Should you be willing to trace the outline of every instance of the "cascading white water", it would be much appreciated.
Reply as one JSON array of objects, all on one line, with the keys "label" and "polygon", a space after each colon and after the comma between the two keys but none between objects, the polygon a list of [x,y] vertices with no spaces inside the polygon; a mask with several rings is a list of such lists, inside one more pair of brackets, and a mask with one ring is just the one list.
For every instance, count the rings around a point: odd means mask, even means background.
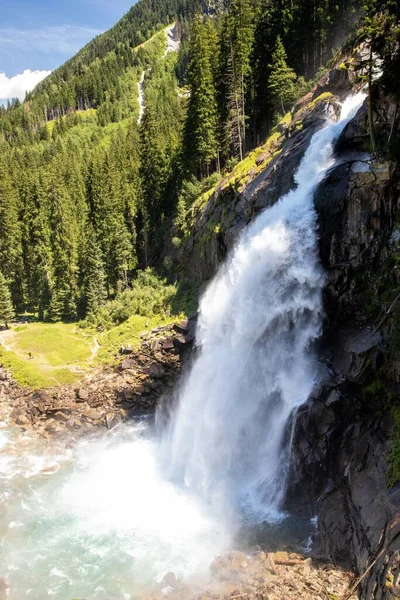
[{"label": "cascading white water", "polygon": [[[241,236],[238,245],[202,298],[198,340],[201,350],[183,387],[180,405],[168,436],[161,440],[154,439],[146,422],[118,428],[100,439],[84,440],[69,449],[0,430],[0,579],[7,581],[10,599],[42,600],[47,597],[69,600],[74,597],[100,600],[137,598],[141,589],[170,570],[184,576],[206,567],[215,555],[231,546],[229,527],[238,506],[254,517],[272,520],[280,517],[279,508],[285,482],[288,455],[283,440],[289,417],[295,408],[307,398],[318,372],[309,347],[320,331],[322,274],[318,262],[316,248],[316,221],[312,199],[313,191],[332,163],[332,142],[363,99],[358,95],[345,102],[340,123],[331,123],[314,135],[296,176],[298,187],[257,218]],[[174,484],[167,475],[165,466],[172,470]],[[185,481],[188,490],[175,483]]]},{"label": "cascading white water", "polygon": [[316,361],[311,351],[311,343],[319,336],[321,325],[321,295],[324,279],[318,260],[316,215],[313,205],[313,191],[334,162],[332,143],[363,100],[362,94],[347,99],[343,106],[340,121],[329,125],[314,135],[295,176],[297,187],[264,212],[242,233],[235,249],[208,288],[201,302],[197,342],[201,350],[182,391],[179,408],[171,432],[171,460],[174,476],[215,504],[224,507],[239,503],[253,516],[258,515],[269,520],[280,517],[279,509],[287,473],[288,453],[283,441],[290,414],[307,399],[316,381],[317,373]]}]

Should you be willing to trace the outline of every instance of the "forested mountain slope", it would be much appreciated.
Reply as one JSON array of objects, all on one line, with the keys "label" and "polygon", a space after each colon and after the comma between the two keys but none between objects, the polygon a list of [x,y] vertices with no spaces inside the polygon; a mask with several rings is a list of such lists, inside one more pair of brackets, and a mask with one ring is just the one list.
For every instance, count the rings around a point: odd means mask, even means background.
[{"label": "forested mountain slope", "polygon": [[[312,87],[311,79],[348,32],[364,7],[359,0],[321,1],[304,1],[236,0],[213,3],[171,0],[158,2],[141,0],[109,31],[96,39],[41,83],[22,103],[15,101],[0,110],[0,269],[10,289],[14,311],[36,311],[41,318],[56,320],[96,315],[109,298],[123,298],[138,270],[152,265],[171,278],[176,277],[163,247],[173,224],[181,223],[195,198],[211,187],[272,129],[297,97]],[[175,36],[181,40],[179,52],[166,54],[165,26],[176,20]],[[139,125],[138,83],[143,75],[145,112]],[[367,2],[368,15],[378,14],[381,3]]]}]

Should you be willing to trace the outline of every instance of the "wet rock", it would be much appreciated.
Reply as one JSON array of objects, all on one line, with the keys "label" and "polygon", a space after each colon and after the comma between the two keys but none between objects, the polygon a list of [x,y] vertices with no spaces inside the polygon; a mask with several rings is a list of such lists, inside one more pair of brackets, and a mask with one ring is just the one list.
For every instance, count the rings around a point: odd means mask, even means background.
[{"label": "wet rock", "polygon": [[122,420],[121,415],[117,413],[107,413],[105,416],[106,425],[108,429],[112,429],[118,425]]},{"label": "wet rock", "polygon": [[341,66],[331,69],[327,75],[321,81],[312,95],[313,100],[317,98],[322,94],[329,92],[333,93],[343,100],[354,85],[357,77],[350,62],[345,63],[343,62]]},{"label": "wet rock", "polygon": [[151,377],[156,378],[156,379],[164,377],[166,371],[165,367],[161,364],[157,362],[153,362],[150,366],[148,371],[150,376]]}]

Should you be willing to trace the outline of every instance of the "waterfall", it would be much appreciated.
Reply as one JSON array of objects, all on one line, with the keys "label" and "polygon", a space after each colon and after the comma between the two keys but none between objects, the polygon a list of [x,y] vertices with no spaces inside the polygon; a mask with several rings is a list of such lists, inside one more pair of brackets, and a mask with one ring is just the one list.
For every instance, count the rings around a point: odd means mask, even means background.
[{"label": "waterfall", "polygon": [[321,293],[325,278],[318,261],[316,217],[313,206],[313,190],[334,163],[332,144],[363,99],[360,95],[345,101],[340,123],[327,122],[326,127],[314,135],[296,174],[297,188],[261,214],[241,235],[236,247],[202,297],[197,338],[198,354],[181,389],[179,406],[168,431],[156,439],[148,418],[120,426],[100,436],[85,438],[68,446],[54,439],[48,442],[12,429],[0,429],[0,577],[9,587],[9,597],[35,600],[83,598],[99,600],[146,597],[148,588],[171,570],[179,577],[208,576],[208,567],[213,557],[247,542],[235,535],[246,517],[252,521],[279,521],[290,455],[290,421],[298,406],[306,401],[318,376],[317,362],[312,352],[312,343],[320,334],[322,314]]},{"label": "waterfall", "polygon": [[290,417],[308,398],[318,376],[317,361],[310,348],[321,332],[324,276],[319,263],[317,247],[317,221],[313,203],[313,195],[316,187],[334,163],[333,142],[361,104],[364,95],[360,94],[344,101],[339,123],[330,123],[314,135],[295,176],[297,186],[270,208],[266,209],[245,229],[231,254],[207,289],[201,301],[196,342],[199,347],[199,353],[181,391],[178,410],[172,424],[169,436],[169,459],[174,477],[224,511],[233,504],[241,506],[249,516],[272,521],[281,517],[280,506],[285,487],[289,458],[289,449],[285,435]]}]

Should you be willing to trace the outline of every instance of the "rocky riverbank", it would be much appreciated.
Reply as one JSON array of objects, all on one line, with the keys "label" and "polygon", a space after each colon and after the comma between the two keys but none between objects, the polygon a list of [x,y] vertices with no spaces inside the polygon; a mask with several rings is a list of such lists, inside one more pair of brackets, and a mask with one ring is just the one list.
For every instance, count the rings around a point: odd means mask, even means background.
[{"label": "rocky riverbank", "polygon": [[192,584],[181,581],[172,573],[167,573],[156,590],[145,596],[146,600],[160,600],[165,597],[174,600],[314,600],[355,600],[357,583],[352,573],[346,572],[327,564],[318,564],[303,555],[284,552],[270,553],[261,552],[251,555],[240,552],[231,552],[215,559],[210,566],[210,578],[206,584]]},{"label": "rocky riverbank", "polygon": [[35,430],[39,435],[48,438],[55,434],[70,433],[81,435],[92,432],[100,427],[111,429],[120,422],[127,421],[138,415],[153,413],[160,397],[164,396],[166,403],[171,400],[173,390],[185,356],[194,339],[194,320],[188,320],[183,322],[156,328],[142,334],[142,342],[139,351],[134,351],[130,348],[121,348],[117,365],[113,367],[104,367],[90,371],[78,384],[37,390],[19,387],[6,370],[0,366],[0,420],[11,426],[16,425],[24,430]]}]

